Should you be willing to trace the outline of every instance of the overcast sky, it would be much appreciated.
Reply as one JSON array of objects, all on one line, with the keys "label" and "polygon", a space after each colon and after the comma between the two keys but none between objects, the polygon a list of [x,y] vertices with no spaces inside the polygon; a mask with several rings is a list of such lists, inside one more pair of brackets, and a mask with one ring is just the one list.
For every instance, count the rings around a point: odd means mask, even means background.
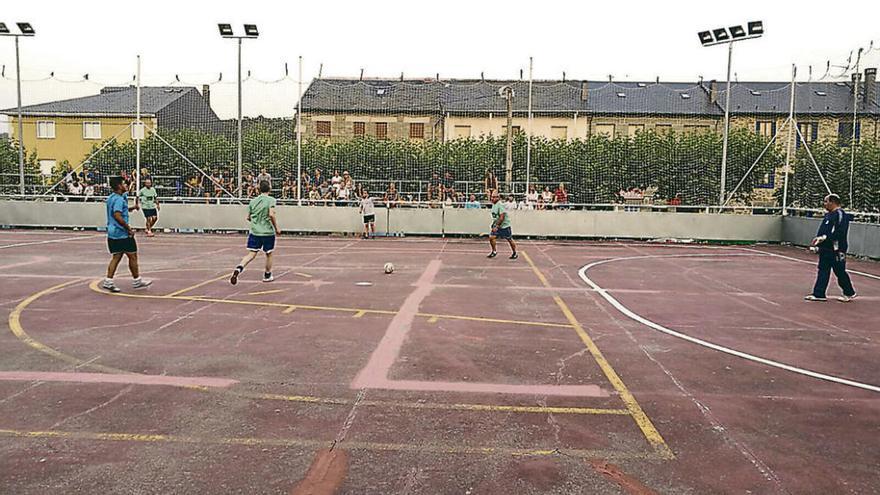
[{"label": "overcast sky", "polygon": [[[878,47],[865,58],[875,67],[880,59],[880,1],[859,0],[854,2],[741,0],[733,2],[630,0],[607,2],[452,0],[430,2],[413,0],[288,2],[214,0],[209,2],[153,0],[146,2],[92,0],[88,2],[48,1],[4,1],[0,22],[31,21],[38,36],[21,42],[24,79],[44,78],[51,70],[59,77],[77,79],[87,72],[96,82],[128,82],[135,71],[135,55],[143,55],[143,79],[146,84],[166,84],[177,74],[188,83],[212,82],[222,71],[224,82],[235,81],[235,42],[219,38],[217,22],[259,24],[260,39],[245,41],[244,68],[263,80],[282,78],[284,62],[288,63],[291,77],[296,78],[296,57],[304,56],[304,77],[308,82],[323,62],[323,76],[356,76],[363,67],[367,76],[430,76],[476,78],[484,71],[487,78],[517,78],[533,56],[535,78],[561,78],[563,70],[570,79],[655,79],[670,81],[694,81],[699,77],[724,79],[726,64],[725,47],[702,48],[695,34],[700,30],[763,19],[766,32],[764,38],[738,43],[734,52],[734,70],[740,80],[789,80],[791,63],[798,63],[803,80],[811,63],[816,78],[824,74],[826,60],[844,64],[849,52],[874,40]],[[25,83],[25,103],[97,92],[97,84]],[[222,117],[229,117],[234,109],[234,85],[218,85],[215,104]],[[6,64],[5,77],[14,79],[14,45],[11,38],[0,38],[0,64]],[[0,107],[15,106],[15,82],[0,79]],[[252,104],[246,113],[272,113],[262,105]],[[253,82],[246,90],[247,99],[261,89]],[[295,84],[287,84],[284,93],[295,92]]]}]

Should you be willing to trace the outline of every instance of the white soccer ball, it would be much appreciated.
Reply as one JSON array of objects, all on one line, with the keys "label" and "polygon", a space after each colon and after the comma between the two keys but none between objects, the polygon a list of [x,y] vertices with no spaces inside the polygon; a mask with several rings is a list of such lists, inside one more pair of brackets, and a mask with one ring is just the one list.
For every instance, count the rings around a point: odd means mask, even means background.
[{"label": "white soccer ball", "polygon": [[394,267],[392,263],[388,262],[389,263],[385,263],[384,267],[384,271],[386,274],[390,274],[393,273],[394,269]]}]

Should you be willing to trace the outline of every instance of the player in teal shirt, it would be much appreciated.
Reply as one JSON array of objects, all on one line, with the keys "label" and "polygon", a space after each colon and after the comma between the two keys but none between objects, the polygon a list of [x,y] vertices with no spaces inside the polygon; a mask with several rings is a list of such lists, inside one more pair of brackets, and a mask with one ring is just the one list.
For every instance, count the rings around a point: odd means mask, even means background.
[{"label": "player in teal shirt", "polygon": [[511,248],[512,253],[509,259],[514,260],[518,258],[516,244],[512,238],[511,222],[507,211],[504,205],[500,201],[500,195],[496,189],[491,192],[491,198],[492,206],[491,213],[493,220],[489,237],[491,248],[491,253],[486,257],[491,258],[497,257],[496,242],[496,238],[506,239]]},{"label": "player in teal shirt", "polygon": [[145,229],[147,237],[154,237],[152,229],[158,219],[158,212],[160,208],[157,191],[152,182],[152,178],[148,177],[144,179],[144,183],[138,192],[137,203],[144,215],[146,228]]},{"label": "player in teal shirt", "polygon": [[248,206],[248,214],[247,219],[250,223],[250,230],[247,243],[247,248],[249,252],[235,269],[230,279],[230,283],[236,285],[239,276],[247,265],[254,260],[261,249],[266,255],[266,261],[263,282],[270,282],[274,280],[272,273],[272,252],[274,251],[276,236],[281,233],[277,225],[275,209],[277,200],[269,195],[271,187],[268,181],[263,180],[259,184],[260,194],[251,200]]},{"label": "player in teal shirt", "polygon": [[124,255],[128,258],[129,269],[133,278],[133,288],[140,289],[150,286],[152,281],[140,279],[137,247],[133,229],[129,224],[129,211],[139,208],[137,206],[130,208],[128,204],[128,185],[122,177],[113,177],[108,181],[112,191],[106,201],[108,248],[111,255],[111,260],[107,269],[106,277],[102,283],[102,288],[111,292],[121,292],[112,279]]}]

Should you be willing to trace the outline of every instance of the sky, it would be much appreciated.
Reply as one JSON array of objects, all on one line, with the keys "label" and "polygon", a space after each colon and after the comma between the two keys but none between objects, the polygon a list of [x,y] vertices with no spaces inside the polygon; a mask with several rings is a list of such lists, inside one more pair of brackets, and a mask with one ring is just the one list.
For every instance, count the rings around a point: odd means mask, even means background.
[{"label": "sky", "polygon": [[[195,85],[215,81],[222,72],[224,83],[212,87],[212,101],[221,117],[234,116],[236,55],[235,41],[220,38],[215,24],[226,21],[239,30],[244,22],[258,24],[260,39],[244,41],[244,69],[261,81],[283,78],[285,62],[292,80],[297,78],[297,57],[302,56],[306,85],[323,63],[323,76],[357,77],[363,67],[366,77],[419,77],[480,78],[518,78],[533,56],[535,79],[587,79],[647,80],[688,81],[726,77],[726,47],[701,47],[695,33],[702,30],[763,20],[765,37],[736,44],[732,68],[739,80],[790,80],[792,62],[800,65],[799,78],[806,81],[808,64],[813,66],[814,79],[824,74],[827,59],[844,66],[851,50],[876,44],[866,64],[880,64],[880,2],[859,0],[853,2],[740,0],[736,2],[622,0],[614,2],[451,0],[431,2],[409,0],[296,2],[152,0],[148,2],[43,0],[39,2],[4,2],[0,22],[30,21],[36,28],[37,37],[21,40],[22,76],[26,81],[43,78],[53,71],[58,78],[76,80],[88,73],[92,83],[26,82],[23,88],[25,104],[97,93],[102,84],[128,83],[135,72],[137,55],[142,55],[142,81],[159,86],[179,78]],[[297,94],[296,82],[290,80],[273,86],[251,81],[245,87],[245,114],[289,115]],[[15,60],[13,39],[0,37],[0,63],[6,66],[0,83],[0,108],[15,106]],[[265,92],[277,92],[272,98],[258,97]]]}]

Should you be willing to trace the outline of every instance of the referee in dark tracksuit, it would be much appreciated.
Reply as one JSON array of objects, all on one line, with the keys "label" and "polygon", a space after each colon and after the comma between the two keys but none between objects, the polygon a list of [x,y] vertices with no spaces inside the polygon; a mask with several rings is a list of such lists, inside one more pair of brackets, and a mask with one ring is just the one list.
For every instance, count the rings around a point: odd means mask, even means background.
[{"label": "referee in dark tracksuit", "polygon": [[843,295],[837,299],[842,302],[850,302],[857,296],[849,276],[846,270],[846,254],[848,247],[847,239],[849,223],[853,216],[842,209],[840,197],[835,194],[830,194],[824,198],[824,207],[828,211],[825,215],[812,244],[819,252],[818,274],[812,293],[804,298],[809,301],[826,301],[826,290],[829,283],[831,270],[835,274],[838,284],[842,290]]}]

